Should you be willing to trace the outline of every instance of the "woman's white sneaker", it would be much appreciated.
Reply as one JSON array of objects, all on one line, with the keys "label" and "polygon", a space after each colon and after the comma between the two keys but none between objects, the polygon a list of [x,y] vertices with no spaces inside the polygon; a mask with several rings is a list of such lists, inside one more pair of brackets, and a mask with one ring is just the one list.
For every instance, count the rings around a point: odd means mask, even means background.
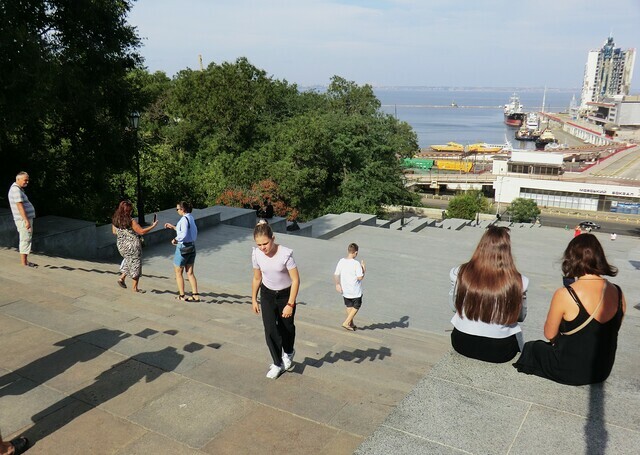
[{"label": "woman's white sneaker", "polygon": [[283,369],[286,371],[291,371],[294,367],[293,363],[293,359],[295,354],[295,349],[291,354],[283,353],[282,359],[283,363]]},{"label": "woman's white sneaker", "polygon": [[278,366],[279,365],[272,364],[270,367],[269,371],[267,372],[266,377],[270,379],[277,379],[282,373],[284,371],[282,367]]}]

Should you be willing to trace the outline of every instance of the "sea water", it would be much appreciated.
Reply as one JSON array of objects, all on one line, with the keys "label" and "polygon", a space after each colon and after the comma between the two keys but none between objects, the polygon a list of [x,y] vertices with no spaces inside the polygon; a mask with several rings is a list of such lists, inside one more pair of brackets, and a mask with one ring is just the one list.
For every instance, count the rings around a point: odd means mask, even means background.
[{"label": "sea water", "polygon": [[513,93],[517,93],[526,112],[537,112],[542,109],[543,97],[545,101],[544,112],[567,112],[573,96],[579,101],[579,89],[550,89],[545,92],[544,88],[536,89],[484,89],[480,88],[466,89],[453,88],[403,87],[401,88],[374,88],[374,92],[382,105],[382,111],[396,117],[412,126],[417,135],[420,149],[436,144],[445,144],[451,141],[465,145],[480,142],[503,144],[506,138],[517,147],[523,145],[514,140],[515,128],[504,125],[503,108]]}]

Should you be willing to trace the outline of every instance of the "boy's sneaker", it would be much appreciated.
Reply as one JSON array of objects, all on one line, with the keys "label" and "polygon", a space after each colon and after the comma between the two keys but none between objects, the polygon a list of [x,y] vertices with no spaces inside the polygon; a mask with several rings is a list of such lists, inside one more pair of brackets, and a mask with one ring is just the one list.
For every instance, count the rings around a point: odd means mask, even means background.
[{"label": "boy's sneaker", "polygon": [[283,353],[282,359],[283,363],[283,369],[286,371],[291,371],[294,367],[293,363],[293,359],[295,354],[295,349],[291,354]]},{"label": "boy's sneaker", "polygon": [[267,373],[266,377],[270,379],[276,379],[281,375],[283,371],[283,367],[273,364],[270,367],[269,371]]}]

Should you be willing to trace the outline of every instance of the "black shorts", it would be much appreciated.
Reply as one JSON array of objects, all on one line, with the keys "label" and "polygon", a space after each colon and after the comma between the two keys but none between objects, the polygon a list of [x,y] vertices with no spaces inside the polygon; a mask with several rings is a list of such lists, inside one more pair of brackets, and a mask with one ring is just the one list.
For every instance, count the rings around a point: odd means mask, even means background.
[{"label": "black shorts", "polygon": [[360,309],[360,308],[362,304],[362,295],[361,297],[353,298],[349,298],[343,297],[345,305],[347,308],[351,308]]}]

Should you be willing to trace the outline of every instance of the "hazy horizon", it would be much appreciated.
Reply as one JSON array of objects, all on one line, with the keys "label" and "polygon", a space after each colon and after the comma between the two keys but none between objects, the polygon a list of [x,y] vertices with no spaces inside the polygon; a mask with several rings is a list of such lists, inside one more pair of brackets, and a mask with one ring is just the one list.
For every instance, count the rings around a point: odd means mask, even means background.
[{"label": "hazy horizon", "polygon": [[[640,0],[610,0],[604,6],[601,2],[578,0],[540,0],[536,2],[501,0],[323,0],[283,0],[273,1],[241,0],[136,0],[128,18],[143,39],[141,52],[150,71],[162,70],[170,77],[187,68],[199,69],[199,54],[205,67],[211,63],[232,62],[242,56],[272,77],[302,86],[326,86],[334,75],[362,84],[378,87],[471,87],[494,88],[565,87],[569,89],[581,87],[588,51],[600,49],[609,36],[613,36],[616,46],[625,49],[640,47]],[[637,70],[630,91],[637,94],[640,82]]]}]

